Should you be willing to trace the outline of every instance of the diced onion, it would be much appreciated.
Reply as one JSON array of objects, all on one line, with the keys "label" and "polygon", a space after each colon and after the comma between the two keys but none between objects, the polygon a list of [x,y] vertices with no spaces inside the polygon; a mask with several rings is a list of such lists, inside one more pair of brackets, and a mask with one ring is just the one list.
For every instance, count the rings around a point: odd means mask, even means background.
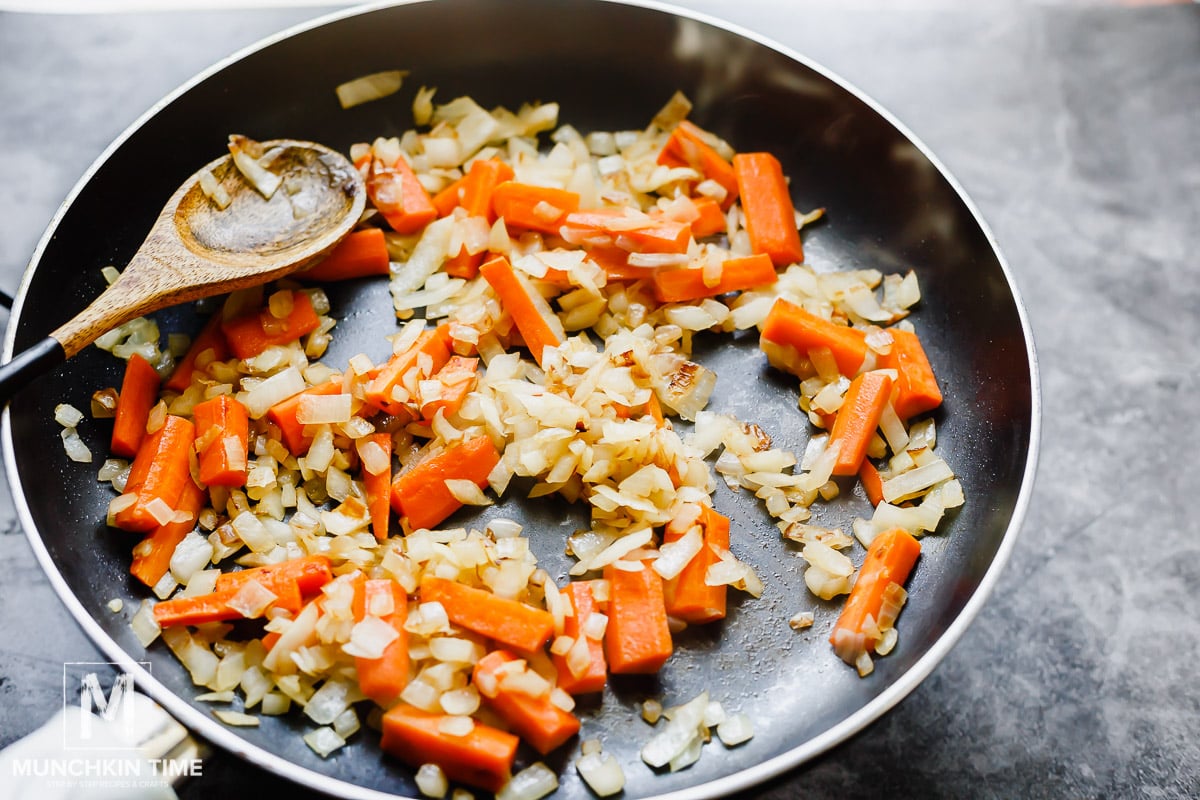
[{"label": "diced onion", "polygon": [[576,768],[583,780],[598,797],[607,797],[621,792],[625,784],[625,775],[617,759],[608,753],[586,753],[576,761]]},{"label": "diced onion", "polygon": [[558,787],[558,781],[554,772],[541,762],[537,762],[515,774],[496,794],[496,800],[539,800],[555,791]]},{"label": "diced onion", "polygon": [[754,736],[753,724],[751,719],[746,713],[738,713],[729,716],[723,721],[717,725],[717,735],[725,746],[732,747],[744,743]]},{"label": "diced onion", "polygon": [[420,766],[414,778],[418,789],[423,795],[433,798],[444,798],[449,788],[447,776],[439,765],[432,763],[427,763]]},{"label": "diced onion", "polygon": [[335,89],[341,108],[347,109],[363,103],[383,98],[395,93],[402,87],[403,78],[409,73],[401,70],[388,70],[362,76],[338,85]]},{"label": "diced onion", "polygon": [[322,726],[313,730],[303,736],[305,743],[315,752],[323,758],[328,757],[330,753],[344,746],[347,742],[331,728]]},{"label": "diced onion", "polygon": [[258,727],[260,723],[259,717],[235,711],[227,710],[214,710],[213,714],[224,723],[231,726],[244,727]]}]

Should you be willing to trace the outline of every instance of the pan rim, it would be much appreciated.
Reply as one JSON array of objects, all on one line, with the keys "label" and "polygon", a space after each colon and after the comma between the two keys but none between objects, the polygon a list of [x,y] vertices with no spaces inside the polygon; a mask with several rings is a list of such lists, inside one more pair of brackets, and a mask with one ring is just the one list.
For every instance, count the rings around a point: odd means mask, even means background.
[{"label": "pan rim", "polygon": [[[915,690],[952,649],[985,605],[1012,553],[1031,500],[1040,448],[1042,404],[1037,353],[1027,310],[1011,270],[990,227],[961,185],[929,147],[892,113],[844,78],[796,51],[754,31],[707,14],[652,0],[597,0],[602,3],[642,8],[700,22],[746,39],[774,51],[815,72],[864,103],[918,149],[953,190],[983,234],[997,260],[1013,300],[1024,340],[1030,380],[1030,427],[1026,460],[1012,514],[990,565],[959,613],[928,650],[886,689],[843,720],[788,751],[730,775],[666,794],[655,795],[656,800],[699,800],[746,790],[798,767],[857,734]],[[245,740],[160,683],[104,631],[70,589],[43,542],[28,505],[16,463],[11,413],[6,406],[0,419],[0,444],[3,448],[3,462],[15,509],[33,551],[55,592],[90,640],[103,652],[135,677],[135,684],[190,729],[216,745],[276,775],[335,796],[379,800],[400,796],[359,786],[294,763]],[[36,247],[21,280],[4,337],[2,357],[7,362],[14,353],[17,325],[23,316],[25,300],[45,250],[71,206],[100,169],[127,140],[163,110],[201,82],[249,56],[299,34],[342,20],[388,8],[430,2],[434,0],[384,0],[332,12],[297,24],[260,39],[213,63],[155,103],[112,141],[82,175],[53,216]]]}]

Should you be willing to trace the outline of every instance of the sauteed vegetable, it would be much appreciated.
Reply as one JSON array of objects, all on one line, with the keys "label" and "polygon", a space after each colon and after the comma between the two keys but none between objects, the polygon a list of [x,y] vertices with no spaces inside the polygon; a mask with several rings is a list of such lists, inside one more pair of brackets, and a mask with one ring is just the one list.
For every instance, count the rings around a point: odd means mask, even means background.
[{"label": "sauteed vegetable", "polygon": [[[161,637],[215,702],[235,704],[221,718],[242,725],[299,705],[316,726],[304,739],[326,757],[366,725],[381,731],[383,750],[415,766],[422,790],[435,795],[449,780],[521,798],[553,789],[554,774],[539,765],[511,776],[520,742],[543,755],[568,745],[581,732],[574,697],[602,691],[610,677],[670,670],[674,633],[727,617],[729,587],[757,597],[763,583],[736,551],[725,502],[758,505],[806,563],[804,579],[816,598],[796,600],[795,628],[812,623],[811,608],[850,595],[829,639],[838,655],[864,676],[895,645],[906,580],[920,553],[919,538],[964,498],[950,467],[937,454],[932,411],[942,403],[937,381],[908,313],[920,300],[915,274],[816,270],[804,262],[801,232],[824,212],[796,213],[781,163],[770,153],[743,153],[686,119],[691,103],[678,94],[640,131],[581,133],[559,121],[556,103],[487,111],[465,96],[441,105],[423,88],[414,103],[415,129],[354,147],[350,154],[366,178],[373,209],[324,263],[267,289],[232,293],[190,343],[173,334],[164,350],[154,321],[137,319],[97,342],[128,362],[121,388],[97,391],[92,416],[115,417],[110,458],[99,473],[115,490],[108,523],[139,535],[130,570],[152,593],[132,622],[145,646]],[[718,376],[691,357],[693,340],[757,329],[766,360],[797,377],[797,401],[813,425],[807,448],[799,456],[774,445],[769,429],[706,406]],[[322,363],[340,309],[331,309],[321,282],[388,277],[398,322],[385,361],[359,354],[344,364]],[[749,721],[703,696],[674,710],[642,755],[652,767],[684,768],[698,757],[711,726],[733,747],[754,735]],[[495,513],[480,521],[466,508],[551,496],[586,505],[591,525],[556,543]],[[847,532],[819,525],[819,506],[860,483],[875,510]],[[622,767],[587,740],[577,766],[598,795],[620,790]],[[534,547],[563,547],[577,560],[565,582],[539,568]],[[271,171],[252,141],[238,136],[237,148]],[[739,493],[713,501],[718,477]]]}]

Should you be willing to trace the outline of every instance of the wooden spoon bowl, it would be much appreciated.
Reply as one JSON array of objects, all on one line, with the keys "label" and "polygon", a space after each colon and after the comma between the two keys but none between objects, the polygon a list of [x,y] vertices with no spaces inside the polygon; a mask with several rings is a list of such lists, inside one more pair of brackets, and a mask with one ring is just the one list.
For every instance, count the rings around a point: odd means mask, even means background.
[{"label": "wooden spoon bowl", "polygon": [[[73,356],[104,333],[128,321],[168,306],[265,283],[306,267],[321,259],[357,224],[365,207],[366,189],[360,173],[343,155],[322,145],[304,141],[276,140],[261,143],[265,151],[278,150],[269,170],[282,179],[278,189],[267,199],[242,175],[228,155],[211,162],[188,179],[168,200],[147,236],[118,279],[78,315],[54,331],[51,335],[0,368],[0,403],[32,378]],[[200,187],[201,176],[210,172],[229,195],[230,203],[222,209]]]}]

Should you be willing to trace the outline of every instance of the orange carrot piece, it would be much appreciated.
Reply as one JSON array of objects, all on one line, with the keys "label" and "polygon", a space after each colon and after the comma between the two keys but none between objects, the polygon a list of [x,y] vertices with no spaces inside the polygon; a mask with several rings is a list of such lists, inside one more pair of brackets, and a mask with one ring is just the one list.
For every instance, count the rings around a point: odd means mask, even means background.
[{"label": "orange carrot piece", "polygon": [[[664,582],[664,600],[667,614],[693,624],[701,624],[725,618],[726,613],[726,585],[710,586],[706,584],[705,579],[708,567],[720,560],[713,548],[724,551],[729,549],[730,533],[730,519],[708,506],[702,506],[698,521],[703,531],[703,545],[700,551],[684,568],[677,577]],[[669,524],[664,531],[663,539],[664,543],[676,541],[688,531]]]},{"label": "orange carrot piece", "polygon": [[856,374],[865,360],[868,348],[865,342],[865,333],[858,329],[826,320],[811,313],[785,299],[776,300],[764,323],[761,339],[775,344],[793,348],[800,356],[807,358],[809,350],[826,347],[831,350],[842,375],[852,376]]},{"label": "orange carrot piece", "polygon": [[183,359],[178,362],[173,373],[163,386],[165,389],[181,393],[191,384],[194,372],[199,369],[203,372],[202,366],[198,366],[199,361],[204,366],[214,361],[223,361],[229,357],[229,350],[222,328],[222,315],[216,312],[207,322],[201,332],[192,342]]},{"label": "orange carrot piece", "polygon": [[[248,474],[248,462],[249,424],[248,413],[244,405],[230,395],[219,395],[194,406],[193,419],[196,428],[197,440],[206,444],[199,454],[199,475],[202,482],[209,486],[239,487],[244,485]],[[230,448],[237,451],[237,456],[231,456]]]},{"label": "orange carrot piece", "polygon": [[499,297],[501,305],[511,316],[526,345],[540,365],[543,360],[543,352],[546,347],[555,347],[562,343],[564,336],[561,323],[553,313],[546,302],[524,278],[516,273],[507,258],[498,254],[481,266],[480,271]]},{"label": "orange carrot piece", "polygon": [[554,623],[552,615],[547,611],[529,606],[518,601],[497,596],[486,590],[427,575],[420,584],[420,602],[440,602],[452,622],[468,630],[524,652],[536,651],[543,646],[553,633]]},{"label": "orange carrot piece", "polygon": [[456,180],[433,196],[432,200],[439,217],[449,216],[462,202],[462,193],[465,187],[466,175]]},{"label": "orange carrot piece", "polygon": [[387,468],[377,473],[372,473],[364,467],[362,474],[365,493],[371,521],[371,527],[377,541],[384,541],[388,535],[391,510],[390,503],[390,496],[392,476],[391,467],[393,444],[391,435],[387,433],[377,433],[369,435],[369,440],[382,448],[387,456]]},{"label": "orange carrot piece", "polygon": [[864,461],[867,447],[890,397],[892,385],[891,377],[882,371],[875,370],[859,374],[852,380],[837,414],[830,434],[829,443],[839,442],[839,450],[832,474],[838,476],[855,475]]},{"label": "orange carrot piece", "polygon": [[565,235],[569,235],[572,241],[579,241],[588,247],[611,245],[630,252],[645,253],[687,253],[693,234],[691,223],[667,218],[647,216],[643,220],[630,215],[624,207],[605,207],[577,211],[567,214],[561,227]]},{"label": "orange carrot piece", "polygon": [[698,239],[723,233],[727,230],[727,222],[720,205],[713,199],[706,197],[702,198],[694,198],[693,201],[699,216],[691,222],[693,236]]},{"label": "orange carrot piece", "polygon": [[769,152],[735,154],[733,162],[747,232],[754,252],[766,253],[778,267],[803,261],[803,250],[795,217],[795,212],[787,183],[778,160]]},{"label": "orange carrot piece", "polygon": [[[242,613],[228,604],[241,589],[241,585],[223,588],[219,588],[207,594],[175,598],[155,604],[153,611],[156,622],[162,627],[181,625],[192,626],[244,618]],[[268,606],[295,612],[299,611],[302,605],[301,596],[295,583],[280,583],[263,587],[277,595],[277,599]]]},{"label": "orange carrot piece", "polygon": [[441,767],[449,779],[497,793],[509,780],[519,741],[517,736],[477,722],[468,734],[460,736],[443,733],[439,727],[445,715],[432,714],[399,702],[383,715],[380,747],[389,754],[414,768],[426,763],[434,763]]},{"label": "orange carrot piece", "polygon": [[509,727],[541,754],[545,755],[558,748],[579,731],[581,722],[574,715],[553,704],[548,695],[537,697],[504,688],[502,666],[510,662],[519,660],[517,655],[504,650],[496,650],[489,653],[477,662],[473,670],[473,680],[477,689],[481,684],[481,678],[495,687],[493,695],[480,691],[485,703],[493,709],[507,722]]},{"label": "orange carrot piece", "polygon": [[[487,219],[489,224],[495,222],[496,214],[493,208],[492,198],[496,187],[514,177],[513,169],[500,159],[475,160],[462,182],[459,205],[466,210],[468,215]],[[464,247],[458,254],[447,260],[444,270],[452,276],[470,279],[476,277],[480,265],[484,259],[485,252],[469,253]]]},{"label": "orange carrot piece", "polygon": [[[602,691],[607,680],[607,665],[602,641],[586,637],[590,659],[587,669],[581,675],[575,675],[569,668],[567,658],[556,654],[550,655],[557,672],[557,686],[572,695],[592,693]],[[565,617],[563,635],[575,639],[584,635],[583,627],[591,615],[599,612],[590,581],[572,581],[561,591],[573,608],[573,615]]]},{"label": "orange carrot piece", "polygon": [[658,163],[670,166],[690,166],[705,177],[721,185],[728,192],[722,204],[726,210],[738,196],[739,186],[734,167],[705,141],[706,132],[688,120],[682,120],[672,133],[658,158]]},{"label": "orange carrot piece", "polygon": [[268,309],[255,310],[223,322],[222,329],[231,351],[238,359],[247,359],[258,355],[271,346],[288,344],[315,330],[320,323],[307,292],[293,291],[293,309],[285,319],[274,318]]},{"label": "orange carrot piece", "polygon": [[[173,415],[167,415],[162,428],[143,442],[131,470],[125,493],[137,494],[134,503],[114,514],[114,525],[127,531],[148,532],[161,525],[148,508],[153,501],[160,500],[175,509],[186,483],[190,481],[189,453],[194,443],[194,427],[192,421]],[[129,485],[135,477],[139,480],[132,489]]]},{"label": "orange carrot piece", "polygon": [[195,527],[197,518],[207,499],[206,492],[193,481],[187,480],[175,510],[188,512],[190,519],[185,522],[171,521],[153,530],[135,547],[130,569],[130,573],[147,586],[154,587],[168,571],[170,560],[177,546]]},{"label": "orange carrot piece", "polygon": [[877,622],[889,584],[904,584],[921,550],[921,544],[902,528],[893,528],[881,533],[872,541],[850,594],[830,636],[830,641],[842,659],[852,664],[859,653],[874,651],[874,641],[865,636],[864,627],[868,615]]},{"label": "orange carrot piece", "polygon": [[441,369],[449,359],[451,354],[448,324],[441,324],[437,328],[425,330],[408,350],[392,356],[388,361],[376,368],[375,372],[364,393],[365,401],[372,406],[391,415],[412,417],[409,405],[394,398],[393,391],[396,387],[406,384],[405,376],[420,365],[422,353],[431,359],[431,373]]},{"label": "orange carrot piece", "polygon": [[179,625],[188,625],[192,626],[242,618],[242,614],[226,604],[237,593],[237,589],[226,589],[206,594],[176,598],[157,603],[153,609],[154,617],[159,626],[164,628]]},{"label": "orange carrot piece", "polygon": [[917,334],[901,329],[893,328],[888,331],[893,337],[893,344],[890,352],[879,359],[879,367],[897,370],[898,375],[893,393],[893,407],[897,415],[903,420],[938,407],[943,398],[932,369]]},{"label": "orange carrot piece", "polygon": [[503,217],[508,227],[532,230],[556,235],[566,216],[580,207],[580,196],[576,193],[565,190],[510,181],[506,181],[496,186],[492,193],[492,208],[497,217]]},{"label": "orange carrot piece", "polygon": [[438,217],[438,211],[428,193],[424,188],[403,156],[399,156],[391,165],[386,165],[377,158],[372,161],[370,173],[366,179],[368,196],[392,229],[401,234],[414,234]]},{"label": "orange carrot piece", "polygon": [[658,268],[652,267],[630,266],[628,262],[630,252],[612,245],[588,246],[587,251],[589,258],[604,270],[609,282],[626,282],[652,278]]},{"label": "orange carrot piece", "polygon": [[653,282],[655,297],[661,303],[686,302],[766,285],[776,281],[777,273],[769,257],[763,253],[750,256],[728,259],[723,263],[720,278],[716,285],[710,287],[705,284],[703,278],[703,269],[687,269],[659,270],[654,275]]},{"label": "orange carrot piece", "polygon": [[216,591],[239,588],[251,580],[255,580],[265,587],[274,591],[274,587],[293,583],[303,596],[312,596],[333,579],[330,559],[323,555],[312,555],[263,566],[222,573],[218,578],[215,587]]},{"label": "orange carrot piece", "polygon": [[267,418],[279,428],[281,440],[291,454],[298,457],[304,455],[312,444],[312,438],[306,435],[304,431],[305,426],[300,423],[297,418],[301,396],[323,396],[339,394],[343,391],[342,380],[331,380],[308,389],[280,402],[268,409]]},{"label": "orange carrot piece", "polygon": [[157,400],[160,381],[158,373],[146,359],[135,353],[128,359],[117,406],[110,448],[114,455],[130,458],[135,457],[139,447],[146,435],[146,427],[150,411]]},{"label": "orange carrot piece", "polygon": [[654,420],[657,427],[661,428],[665,426],[666,422],[661,405],[656,393],[652,392],[646,404],[646,413],[650,415]]},{"label": "orange carrot piece", "polygon": [[446,417],[450,417],[460,409],[467,395],[476,386],[476,376],[479,363],[478,358],[453,355],[432,378],[441,386],[437,395],[428,397],[422,394],[420,410],[422,418],[432,421],[438,410],[442,410]]},{"label": "orange carrot piece", "polygon": [[501,456],[488,436],[484,435],[454,445],[398,475],[392,483],[390,496],[392,508],[402,517],[406,517],[410,529],[432,528],[458,510],[462,505],[450,492],[445,483],[446,479],[463,479],[472,481],[482,489],[487,486],[488,477]]},{"label": "orange carrot piece", "polygon": [[869,459],[864,458],[857,473],[869,501],[874,507],[883,501],[882,481],[878,471]]},{"label": "orange carrot piece", "polygon": [[348,234],[321,262],[296,276],[300,279],[326,282],[390,274],[389,255],[383,229],[371,227]]},{"label": "orange carrot piece", "polygon": [[643,564],[643,568],[635,573],[610,565],[604,568],[604,577],[610,582],[609,619],[605,637],[605,649],[610,671],[615,674],[655,674],[672,654],[672,643],[666,614],[662,579],[654,570]]},{"label": "orange carrot piece", "polygon": [[392,579],[374,580],[364,581],[361,591],[356,591],[354,612],[356,621],[361,621],[372,607],[376,598],[390,597],[393,611],[380,618],[391,626],[399,635],[385,647],[382,657],[375,659],[355,657],[360,689],[366,696],[385,708],[395,702],[408,683],[409,662],[408,647],[408,633],[404,627],[407,617],[407,597],[402,587]]}]

